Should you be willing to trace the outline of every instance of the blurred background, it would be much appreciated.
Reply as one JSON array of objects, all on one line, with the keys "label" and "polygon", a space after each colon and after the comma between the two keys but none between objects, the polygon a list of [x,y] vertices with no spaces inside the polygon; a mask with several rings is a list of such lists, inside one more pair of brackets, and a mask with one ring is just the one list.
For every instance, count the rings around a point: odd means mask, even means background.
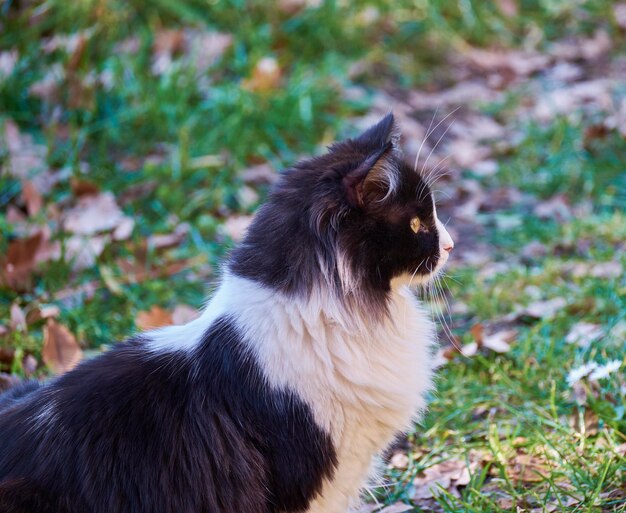
[{"label": "blurred background", "polygon": [[392,109],[401,128],[405,154],[420,170],[440,176],[435,187],[440,215],[456,242],[446,280],[420,294],[438,322],[440,337],[438,388],[425,421],[389,451],[384,480],[367,490],[365,511],[525,512],[580,511],[626,511],[626,381],[625,376],[626,282],[624,278],[626,221],[626,3],[603,0],[377,0],[356,2],[323,0],[130,0],[0,0],[0,389],[23,379],[61,373],[140,329],[187,322],[196,315],[219,272],[220,262],[239,238],[279,172],[304,155],[321,153],[333,140],[353,135]]}]

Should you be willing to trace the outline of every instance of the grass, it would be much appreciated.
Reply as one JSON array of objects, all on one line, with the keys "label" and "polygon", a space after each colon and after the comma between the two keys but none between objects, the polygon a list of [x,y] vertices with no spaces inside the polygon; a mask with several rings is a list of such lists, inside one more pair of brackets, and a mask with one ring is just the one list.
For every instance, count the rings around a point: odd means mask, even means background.
[{"label": "grass", "polygon": [[[153,306],[201,305],[220,264],[232,242],[220,228],[229,217],[251,213],[266,192],[266,186],[254,186],[258,199],[242,198],[242,169],[267,161],[277,170],[305,154],[321,152],[325,144],[354,130],[351,119],[367,112],[379,88],[405,91],[417,85],[434,90],[451,82],[447,54],[474,45],[521,46],[533,36],[540,51],[562,36],[589,36],[600,26],[613,36],[620,32],[609,1],[591,0],[576,3],[541,0],[518,2],[515,16],[502,11],[506,2],[405,2],[322,2],[319,7],[283,7],[265,2],[217,2],[157,0],[147,10],[142,2],[93,1],[31,4],[0,1],[0,49],[18,51],[15,67],[5,76],[0,72],[0,128],[10,119],[45,150],[45,166],[63,178],[45,194],[45,206],[63,209],[72,202],[71,178],[89,181],[114,194],[125,213],[136,221],[130,240],[109,244],[93,265],[78,271],[70,260],[49,261],[39,266],[27,291],[0,288],[0,324],[7,325],[13,303],[27,311],[40,303],[60,306],[60,320],[93,352],[134,332],[137,313]],[[415,479],[440,462],[459,458],[471,467],[471,481],[458,489],[447,486],[436,500],[414,500],[414,512],[432,508],[447,512],[562,511],[626,511],[624,447],[626,432],[624,369],[596,382],[584,379],[574,388],[566,382],[569,371],[587,362],[623,361],[626,285],[623,274],[613,277],[593,276],[594,264],[617,262],[626,267],[622,241],[626,240],[624,138],[616,132],[594,135],[594,117],[559,117],[542,124],[514,120],[524,95],[513,90],[502,105],[484,105],[484,113],[513,126],[522,139],[498,159],[498,173],[483,178],[467,170],[463,177],[477,180],[485,192],[515,186],[533,200],[475,216],[489,250],[488,261],[501,267],[456,265],[447,281],[453,309],[447,320],[460,343],[472,343],[471,327],[479,323],[495,329],[510,312],[541,299],[564,298],[567,305],[550,318],[516,320],[517,336],[508,353],[480,352],[470,359],[458,355],[441,369],[429,413],[401,450],[409,456],[406,469],[388,465],[386,486],[373,493],[383,504],[412,500]],[[199,69],[191,53],[174,45],[169,66],[156,75],[153,71],[155,54],[165,32],[185,30],[185,37],[208,30],[232,34],[232,44],[207,68]],[[0,255],[23,234],[8,209],[20,204],[22,181],[8,173],[9,149],[0,136]],[[22,357],[30,353],[41,363],[42,321],[0,336],[0,348],[16,351],[10,363],[0,359],[1,371],[23,375]],[[563,193],[577,213],[565,219],[537,217],[531,205]],[[257,89],[248,86],[260,59],[274,58],[280,70],[280,86]],[[577,322],[600,324],[606,336],[583,348],[564,341]],[[183,223],[189,224],[189,233],[176,248],[157,250],[145,244],[149,235],[170,233]],[[36,216],[33,224],[50,226],[55,239],[66,245],[68,235],[58,228],[49,209]],[[82,34],[71,46],[61,41],[51,50],[51,36]],[[153,273],[150,278],[130,280],[128,269]],[[540,243],[542,251],[525,256],[530,243]],[[364,93],[356,99],[345,91],[356,85]],[[575,265],[590,267],[587,272],[573,272]],[[49,373],[40,363],[36,376]],[[432,301],[432,308],[443,309],[441,301]]]}]

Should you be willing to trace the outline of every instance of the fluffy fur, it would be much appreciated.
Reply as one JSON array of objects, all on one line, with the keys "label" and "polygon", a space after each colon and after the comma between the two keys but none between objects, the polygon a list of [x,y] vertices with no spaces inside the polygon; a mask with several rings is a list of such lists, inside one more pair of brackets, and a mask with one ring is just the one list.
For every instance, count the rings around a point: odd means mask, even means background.
[{"label": "fluffy fur", "polygon": [[[425,406],[424,396],[431,386],[431,350],[434,328],[405,284],[429,279],[445,262],[453,242],[437,218],[432,196],[421,177],[400,160],[392,115],[357,138],[334,145],[326,155],[301,162],[284,174],[228,263],[220,286],[199,318],[186,326],[164,328],[131,339],[46,385],[29,384],[0,396],[0,513],[77,512],[344,513],[357,504],[359,491],[368,475],[373,456],[383,450],[398,433],[408,428]],[[418,234],[411,230],[410,221],[417,216],[422,224]]]}]

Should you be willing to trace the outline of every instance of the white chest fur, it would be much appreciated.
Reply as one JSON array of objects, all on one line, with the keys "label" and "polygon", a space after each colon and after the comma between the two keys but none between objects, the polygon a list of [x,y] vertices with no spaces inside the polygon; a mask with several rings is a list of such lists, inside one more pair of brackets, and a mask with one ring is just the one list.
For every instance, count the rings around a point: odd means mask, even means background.
[{"label": "white chest fur", "polygon": [[220,315],[229,314],[239,327],[266,374],[270,386],[295,390],[312,409],[316,422],[330,432],[337,451],[338,465],[333,480],[324,484],[321,496],[311,504],[308,513],[345,513],[367,477],[371,464],[372,456],[387,446],[397,432],[407,428],[425,406],[424,395],[431,385],[431,346],[435,337],[432,324],[407,287],[400,287],[391,294],[389,319],[379,323],[369,321],[366,316],[349,318],[342,307],[320,293],[305,302],[293,301],[252,281],[234,276],[226,276],[222,285],[200,319],[182,328],[160,330],[153,335],[153,347],[176,349],[176,338],[180,343],[179,348],[192,348],[197,342],[197,334]]}]

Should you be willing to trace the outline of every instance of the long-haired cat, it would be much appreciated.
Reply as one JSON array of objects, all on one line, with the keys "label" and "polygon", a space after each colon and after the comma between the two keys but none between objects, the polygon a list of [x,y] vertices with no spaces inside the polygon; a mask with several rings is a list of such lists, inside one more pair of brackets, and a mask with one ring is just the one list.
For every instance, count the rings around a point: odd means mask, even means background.
[{"label": "long-haired cat", "polygon": [[218,289],[197,321],[140,334],[44,385],[30,383],[0,398],[0,511],[4,513],[344,513],[355,505],[373,459],[400,432],[407,429],[425,405],[424,393],[431,387],[433,326],[406,285],[426,281],[443,266],[454,244],[438,218],[428,184],[400,157],[392,114],[358,137],[333,145],[325,155],[300,162],[285,172],[227,263]]}]

